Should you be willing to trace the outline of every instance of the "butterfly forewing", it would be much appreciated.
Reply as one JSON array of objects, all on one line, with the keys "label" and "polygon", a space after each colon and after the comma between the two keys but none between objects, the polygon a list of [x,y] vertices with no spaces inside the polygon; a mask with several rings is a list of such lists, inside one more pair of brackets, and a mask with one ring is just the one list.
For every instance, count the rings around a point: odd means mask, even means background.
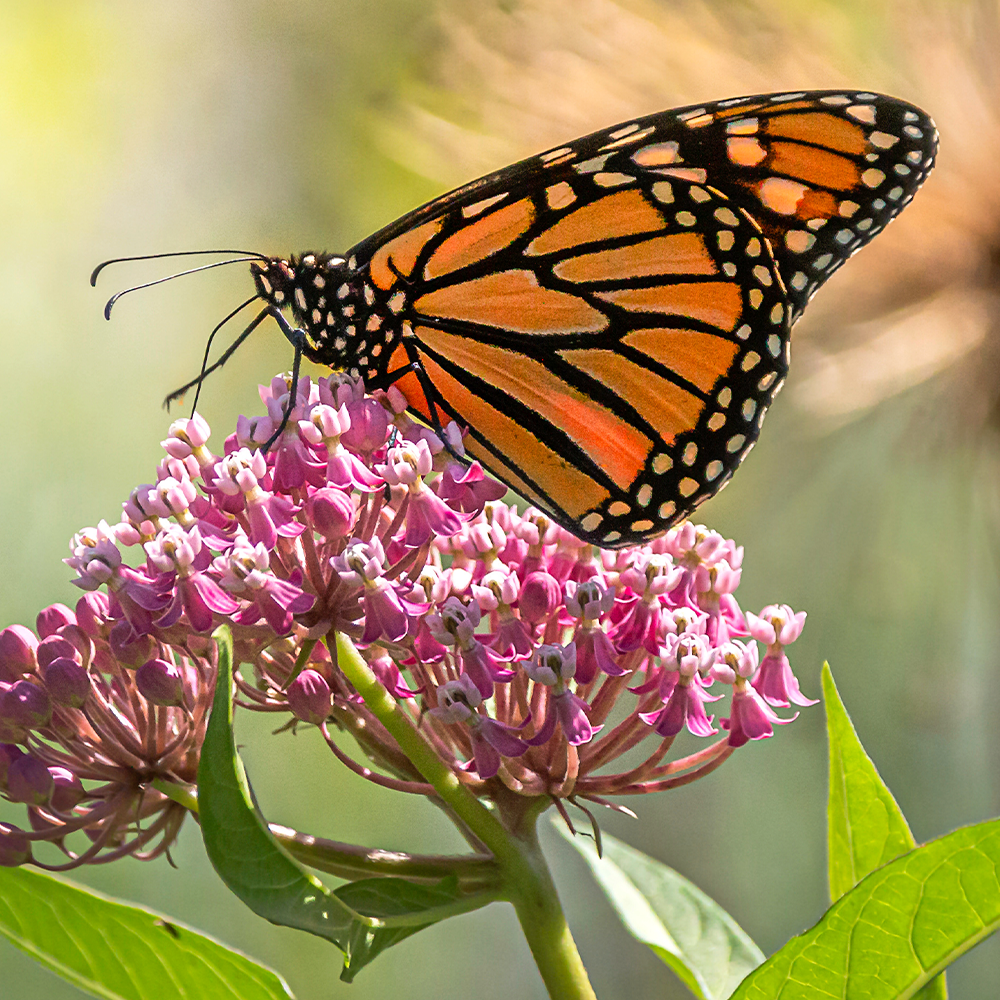
[{"label": "butterfly forewing", "polygon": [[354,251],[362,261],[384,243],[457,205],[465,210],[516,197],[544,185],[589,174],[601,180],[641,172],[684,178],[718,188],[750,212],[767,234],[783,275],[795,317],[830,274],[883,228],[909,202],[932,168],[937,149],[937,130],[929,115],[904,101],[868,92],[815,91],[749,96],[664,111],[601,130],[490,174],[424,205],[358,244]]},{"label": "butterfly forewing", "polygon": [[755,441],[762,419],[788,368],[788,329],[818,285],[905,206],[932,166],[937,136],[927,115],[895,99],[860,93],[817,92],[750,97],[669,111],[614,126],[506,168],[431,202],[357,245],[336,267],[311,255],[297,262],[293,311],[313,343],[312,358],[361,375],[375,385],[396,381],[415,414],[437,427],[452,418],[469,428],[465,448],[498,477],[587,541],[614,547],[659,534],[721,488]]}]

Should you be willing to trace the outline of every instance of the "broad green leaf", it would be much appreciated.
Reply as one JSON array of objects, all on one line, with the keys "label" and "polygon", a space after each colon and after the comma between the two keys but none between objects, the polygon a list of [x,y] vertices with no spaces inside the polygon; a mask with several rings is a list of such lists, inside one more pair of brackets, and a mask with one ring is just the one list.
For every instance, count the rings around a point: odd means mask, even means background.
[{"label": "broad green leaf", "polygon": [[342,979],[349,981],[382,951],[418,930],[447,917],[483,906],[496,898],[496,891],[460,896],[456,879],[445,879],[435,885],[414,884],[398,877],[357,880],[332,892],[302,866],[274,839],[257,807],[235,744],[232,729],[233,715],[232,642],[228,629],[220,628],[215,634],[219,650],[219,669],[213,708],[202,750],[198,776],[198,800],[203,836],[209,858],[226,885],[250,908],[273,923],[308,931],[331,941],[346,953]]},{"label": "broad green leaf", "polygon": [[118,902],[97,893],[42,874],[18,869],[0,869],[0,932],[25,953],[82,990],[109,1000],[192,1000],[285,1000],[293,995],[279,975],[201,933],[150,910]]},{"label": "broad green leaf", "polygon": [[744,981],[733,995],[733,1000],[814,1000],[818,997],[863,998],[867,1000],[904,1000],[912,997],[945,967],[1000,927],[1000,819],[958,830],[916,849],[873,872],[833,904],[818,924],[790,941]]},{"label": "broad green leaf", "polygon": [[[901,810],[862,746],[837,690],[828,664],[824,664],[822,675],[830,758],[828,816],[828,875],[831,900],[837,900],[871,872],[914,848],[916,843]],[[945,1000],[948,994],[943,974],[919,992],[919,1000]]]},{"label": "broad green leaf", "polygon": [[916,842],[898,805],[862,746],[841,700],[828,665],[824,663],[822,680],[830,754],[828,817],[828,875],[831,900],[836,900],[871,872],[914,848]]},{"label": "broad green leaf", "polygon": [[[390,921],[395,925],[375,928],[361,921],[354,922],[341,979],[350,983],[357,973],[383,951],[423,928],[450,914],[449,909],[459,898],[456,878],[433,886],[418,885],[399,878],[374,878],[352,882],[338,888],[335,895],[355,911],[367,917]],[[436,910],[440,912],[426,920],[426,916]]]},{"label": "broad green leaf", "polygon": [[764,955],[733,919],[707,895],[673,869],[608,835],[602,836],[603,858],[599,857],[591,842],[558,827],[583,857],[628,931],[655,952],[701,1000],[724,1000],[747,974],[764,960]]},{"label": "broad green leaf", "polygon": [[304,930],[328,939],[345,951],[348,945],[353,914],[319,880],[300,865],[275,841],[255,804],[242,763],[237,753],[232,729],[233,715],[232,641],[228,629],[222,627],[215,634],[219,655],[219,668],[213,707],[203,744],[198,773],[198,800],[202,833],[209,859],[227,886],[256,913],[274,923]]}]

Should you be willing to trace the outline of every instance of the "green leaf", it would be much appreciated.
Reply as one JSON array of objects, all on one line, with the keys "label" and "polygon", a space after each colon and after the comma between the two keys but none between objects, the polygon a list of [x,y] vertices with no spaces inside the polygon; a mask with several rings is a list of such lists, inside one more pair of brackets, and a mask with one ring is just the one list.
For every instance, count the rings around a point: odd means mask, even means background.
[{"label": "green leaf", "polygon": [[198,775],[198,802],[204,841],[211,862],[228,887],[255,912],[274,923],[311,932],[331,941],[346,953],[342,979],[349,981],[381,952],[419,930],[449,916],[483,906],[497,898],[496,888],[461,896],[457,878],[445,879],[434,885],[412,883],[402,878],[368,878],[343,885],[333,892],[297,862],[271,835],[255,801],[234,741],[232,727],[233,715],[232,642],[228,628],[222,627],[214,634],[219,647],[219,668],[214,703],[203,746]]},{"label": "green leaf", "polygon": [[790,941],[744,981],[733,995],[733,1000],[813,1000],[817,997],[862,997],[866,1000],[900,1000],[911,997],[949,964],[1000,927],[1000,819],[956,831],[916,849],[873,872],[833,904],[818,924]]},{"label": "green leaf", "polygon": [[[822,678],[830,757],[828,819],[828,875],[831,900],[835,901],[873,871],[914,848],[916,843],[902,812],[862,745],[840,697],[828,664],[824,664]],[[943,974],[920,991],[919,1000],[945,1000],[948,994]]]},{"label": "green leaf", "polygon": [[835,900],[851,889],[866,875],[914,848],[916,842],[899,807],[859,740],[837,690],[828,664],[824,664],[822,678],[830,757],[828,816],[828,875],[831,900]]},{"label": "green leaf", "polygon": [[0,869],[0,932],[25,953],[82,990],[109,1000],[170,1000],[176,998],[207,1000],[276,1000],[293,996],[284,981],[274,972],[197,931],[147,909],[128,905],[47,875],[16,869]]},{"label": "green leaf", "polygon": [[[353,910],[373,920],[386,920],[391,926],[375,927],[359,920],[354,922],[341,980],[351,982],[359,971],[383,951],[423,928],[451,914],[451,908],[459,899],[457,877],[432,886],[418,885],[399,878],[373,878],[351,882],[338,888],[335,894]],[[428,919],[427,914],[440,911]]]},{"label": "green leaf", "polygon": [[198,773],[199,816],[207,855],[225,884],[254,912],[275,924],[294,927],[326,938],[345,951],[348,946],[353,913],[326,888],[321,881],[296,862],[274,839],[255,804],[242,762],[237,753],[232,730],[233,710],[232,643],[228,628],[222,627],[215,634],[220,656],[214,704],[203,744]]},{"label": "green leaf", "polygon": [[670,967],[695,995],[703,1000],[724,1000],[747,974],[764,960],[764,955],[733,919],[707,895],[674,870],[611,836],[603,835],[603,858],[599,858],[593,845],[581,836],[573,836],[560,825],[558,828],[583,857],[626,928],[637,939],[647,945]]}]

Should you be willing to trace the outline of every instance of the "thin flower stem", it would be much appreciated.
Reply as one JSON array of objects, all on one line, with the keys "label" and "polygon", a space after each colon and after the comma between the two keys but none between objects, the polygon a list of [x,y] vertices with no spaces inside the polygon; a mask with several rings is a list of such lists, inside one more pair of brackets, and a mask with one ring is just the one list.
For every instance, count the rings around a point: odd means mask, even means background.
[{"label": "thin flower stem", "polygon": [[93,859],[90,863],[97,864],[105,864],[130,855],[138,855],[139,849],[147,844],[152,840],[163,830],[169,827],[173,819],[173,812],[181,812],[175,807],[171,807],[166,810],[146,829],[141,831],[131,840]]},{"label": "thin flower stem", "polygon": [[331,736],[325,723],[320,726],[321,732],[327,744],[338,759],[354,773],[376,784],[389,789],[407,793],[429,795],[434,794],[433,786],[423,782],[413,782],[396,779],[381,775],[355,761],[347,754],[339,748]]},{"label": "thin flower stem", "polygon": [[335,702],[332,711],[332,718],[343,731],[351,735],[361,748],[384,768],[404,780],[416,780],[419,775],[409,758],[394,745],[384,729],[369,709],[365,708],[352,711]]},{"label": "thin flower stem", "polygon": [[629,789],[636,787],[640,781],[644,783],[674,775],[698,767],[693,773],[700,775],[704,772],[698,765],[712,762],[721,756],[724,761],[734,749],[728,746],[728,738],[723,738],[708,747],[688,756],[665,764],[650,768],[638,777],[633,772],[612,776],[593,776],[582,779],[578,782],[577,791],[581,793],[593,791],[605,794],[630,794]]},{"label": "thin flower stem", "polygon": [[[61,825],[61,835],[65,835],[96,824],[116,812],[118,806],[115,800],[98,800],[97,804],[92,805],[86,813],[76,815],[70,820]],[[44,830],[26,831],[23,835],[30,840],[43,840],[48,838],[48,831]]]},{"label": "thin flower stem", "polygon": [[690,783],[703,777],[715,770],[730,757],[735,748],[728,746],[724,746],[722,751],[716,757],[697,769],[684,774],[656,781],[645,781],[614,790],[616,794],[646,794],[678,787]]},{"label": "thin flower stem", "polygon": [[302,548],[310,574],[310,578],[317,583],[325,579],[324,573],[316,548],[315,538],[313,532],[307,530],[299,537],[302,541]]},{"label": "thin flower stem", "polygon": [[113,813],[105,821],[92,846],[86,851],[79,855],[73,855],[71,861],[57,865],[44,864],[36,860],[32,863],[45,871],[56,872],[66,871],[94,861],[110,840],[115,836],[135,801],[135,796],[124,795],[120,804],[116,806]]},{"label": "thin flower stem", "polygon": [[634,730],[638,715],[638,708],[612,730],[584,748],[581,754],[581,773],[586,774],[598,768],[613,758],[618,749]]}]

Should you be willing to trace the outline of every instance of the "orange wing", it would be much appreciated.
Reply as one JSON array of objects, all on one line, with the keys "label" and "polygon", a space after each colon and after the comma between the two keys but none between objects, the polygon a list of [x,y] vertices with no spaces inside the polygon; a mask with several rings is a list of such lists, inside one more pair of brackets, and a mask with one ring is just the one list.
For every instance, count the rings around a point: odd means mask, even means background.
[{"label": "orange wing", "polygon": [[[583,539],[606,546],[624,545],[662,532],[720,489],[755,442],[763,416],[788,370],[788,330],[820,283],[889,222],[911,198],[933,165],[937,131],[924,112],[894,98],[858,92],[828,91],[754,96],[663,112],[606,129],[489,175],[418,209],[355,246],[347,258],[303,257],[287,301],[310,338],[309,357],[364,376],[371,386],[397,383],[414,413],[436,427],[453,418],[469,428],[466,449],[498,477]],[[337,282],[335,310],[327,299],[327,279]]]},{"label": "orange wing", "polygon": [[411,261],[396,257],[392,243],[385,246],[386,271],[398,276],[386,292],[407,281],[420,286],[409,302],[393,367],[415,366],[396,383],[419,414],[435,425],[454,419],[469,429],[465,449],[518,492],[588,539],[608,546],[656,534],[720,488],[756,438],[762,417],[787,368],[787,303],[780,276],[760,230],[746,212],[707,186],[635,175],[617,191],[606,191],[586,179],[535,195],[485,210],[457,228],[438,226]]}]

